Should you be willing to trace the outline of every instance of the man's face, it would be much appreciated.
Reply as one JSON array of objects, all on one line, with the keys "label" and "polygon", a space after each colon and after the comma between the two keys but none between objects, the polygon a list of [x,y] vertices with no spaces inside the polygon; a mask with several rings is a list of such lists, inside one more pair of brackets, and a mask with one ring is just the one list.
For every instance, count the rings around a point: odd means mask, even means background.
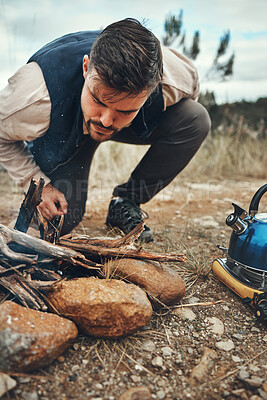
[{"label": "man's face", "polygon": [[98,76],[97,72],[93,68],[88,74],[88,65],[89,61],[88,56],[85,56],[83,62],[83,70],[85,81],[81,97],[81,105],[84,117],[84,134],[89,133],[94,140],[101,142],[108,140],[119,131],[130,125],[132,121],[148,98],[148,93],[146,89],[140,94],[134,96],[124,92],[114,94],[110,88],[103,84]]}]

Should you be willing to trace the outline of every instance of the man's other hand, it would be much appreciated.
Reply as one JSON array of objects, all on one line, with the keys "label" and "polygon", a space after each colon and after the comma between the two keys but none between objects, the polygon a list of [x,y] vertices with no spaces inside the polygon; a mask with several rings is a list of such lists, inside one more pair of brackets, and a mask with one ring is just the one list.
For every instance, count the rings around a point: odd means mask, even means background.
[{"label": "man's other hand", "polygon": [[49,183],[43,188],[42,195],[42,201],[39,205],[38,208],[45,219],[49,220],[53,219],[56,215],[63,215],[67,213],[67,208],[68,204],[63,193],[62,193],[56,189]]}]

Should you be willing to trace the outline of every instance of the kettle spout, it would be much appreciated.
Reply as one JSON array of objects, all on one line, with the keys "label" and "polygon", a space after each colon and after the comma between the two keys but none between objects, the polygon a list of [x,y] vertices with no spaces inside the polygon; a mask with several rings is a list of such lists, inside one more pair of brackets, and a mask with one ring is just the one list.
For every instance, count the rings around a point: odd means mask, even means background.
[{"label": "kettle spout", "polygon": [[246,211],[247,210],[245,210],[234,203],[231,204],[234,206],[234,212],[227,217],[226,220],[226,224],[230,227],[235,231],[240,234],[244,232],[247,229],[248,225],[248,223],[243,219],[248,215]]}]

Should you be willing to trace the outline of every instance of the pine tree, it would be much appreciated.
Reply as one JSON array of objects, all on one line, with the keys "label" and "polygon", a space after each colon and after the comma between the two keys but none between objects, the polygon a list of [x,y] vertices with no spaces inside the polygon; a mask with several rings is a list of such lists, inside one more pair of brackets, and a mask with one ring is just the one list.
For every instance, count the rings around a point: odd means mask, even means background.
[{"label": "pine tree", "polygon": [[[193,36],[192,45],[188,47],[186,45],[186,31],[182,29],[183,27],[183,10],[181,10],[178,16],[171,14],[168,15],[165,20],[164,25],[165,34],[162,41],[165,46],[175,46],[182,49],[183,54],[195,61],[200,52],[200,31],[195,31]],[[229,78],[233,75],[233,68],[235,56],[233,52],[230,56],[227,56],[230,40],[230,29],[221,36],[216,53],[211,66],[205,75],[205,80],[215,78],[223,81]],[[225,56],[227,60],[224,60]]]}]

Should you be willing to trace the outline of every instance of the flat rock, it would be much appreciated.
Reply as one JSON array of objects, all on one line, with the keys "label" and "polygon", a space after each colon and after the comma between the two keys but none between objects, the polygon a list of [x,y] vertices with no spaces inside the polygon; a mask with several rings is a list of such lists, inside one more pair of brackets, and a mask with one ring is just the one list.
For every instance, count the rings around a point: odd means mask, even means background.
[{"label": "flat rock", "polygon": [[262,385],[263,381],[263,379],[257,376],[250,376],[252,377],[244,380],[244,381],[249,387],[254,388],[258,388]]},{"label": "flat rock", "polygon": [[110,272],[118,276],[126,279],[142,288],[151,296],[151,300],[155,306],[160,306],[160,302],[166,305],[172,305],[177,303],[185,294],[185,284],[183,280],[177,272],[169,267],[160,265],[159,263],[148,261],[138,260],[126,258],[114,260],[107,263],[105,267],[106,274]]},{"label": "flat rock", "polygon": [[56,315],[29,309],[10,301],[6,301],[0,305],[0,370],[4,371],[28,372],[47,365],[54,361],[58,356],[65,352],[77,337],[78,331],[74,323],[69,320]]},{"label": "flat rock", "polygon": [[232,355],[232,358],[233,362],[237,363],[242,361],[240,357],[238,356]]},{"label": "flat rock", "polygon": [[237,379],[241,381],[243,381],[249,378],[250,376],[250,375],[246,369],[245,368],[241,368],[239,372],[237,374]]},{"label": "flat rock", "polygon": [[8,375],[3,373],[0,373],[0,397],[1,397],[10,390],[14,388],[16,386],[17,382]]},{"label": "flat rock", "polygon": [[173,350],[168,346],[164,346],[166,347],[162,347],[161,350],[163,354],[163,356],[171,356],[173,354]]},{"label": "flat rock", "polygon": [[192,304],[200,302],[200,299],[198,298],[199,297],[193,296],[189,298],[188,301],[189,304]]},{"label": "flat rock", "polygon": [[172,312],[177,315],[184,320],[188,319],[189,320],[191,321],[195,319],[196,318],[196,314],[193,312],[191,308],[187,307],[182,308],[181,306],[181,308],[177,308]]},{"label": "flat rock", "polygon": [[62,315],[71,318],[75,323],[83,334],[99,337],[114,338],[127,335],[136,331],[147,324],[151,317],[153,312],[152,307],[144,291],[136,285],[126,283],[121,280],[111,279],[101,279],[91,277],[87,278],[78,278],[60,282],[54,286],[54,290],[46,295],[54,308]]},{"label": "flat rock", "polygon": [[154,342],[150,340],[145,340],[147,341],[143,342],[142,347],[143,350],[149,352],[154,352],[156,350],[156,346]]},{"label": "flat rock", "polygon": [[190,376],[190,381],[193,383],[198,384],[203,382],[207,380],[207,376],[209,375],[215,364],[217,357],[217,353],[213,350],[208,348],[204,348],[204,353],[199,363],[193,369]]},{"label": "flat rock", "polygon": [[32,392],[28,392],[24,391],[26,392],[22,392],[22,399],[25,400],[39,400],[39,397],[37,392],[36,391]]},{"label": "flat rock", "polygon": [[135,387],[128,390],[122,394],[119,398],[119,400],[152,400],[150,389],[145,386],[138,386],[140,387]]},{"label": "flat rock", "polygon": [[235,346],[232,340],[229,339],[229,340],[224,341],[220,341],[216,343],[216,347],[220,350],[226,351],[227,352],[233,350]]},{"label": "flat rock", "polygon": [[161,368],[163,365],[163,359],[159,356],[155,357],[152,361],[152,364],[153,366]]},{"label": "flat rock", "polygon": [[208,321],[211,325],[210,329],[214,334],[223,335],[224,331],[224,325],[222,321],[219,318],[215,317],[208,317],[207,319]]}]

